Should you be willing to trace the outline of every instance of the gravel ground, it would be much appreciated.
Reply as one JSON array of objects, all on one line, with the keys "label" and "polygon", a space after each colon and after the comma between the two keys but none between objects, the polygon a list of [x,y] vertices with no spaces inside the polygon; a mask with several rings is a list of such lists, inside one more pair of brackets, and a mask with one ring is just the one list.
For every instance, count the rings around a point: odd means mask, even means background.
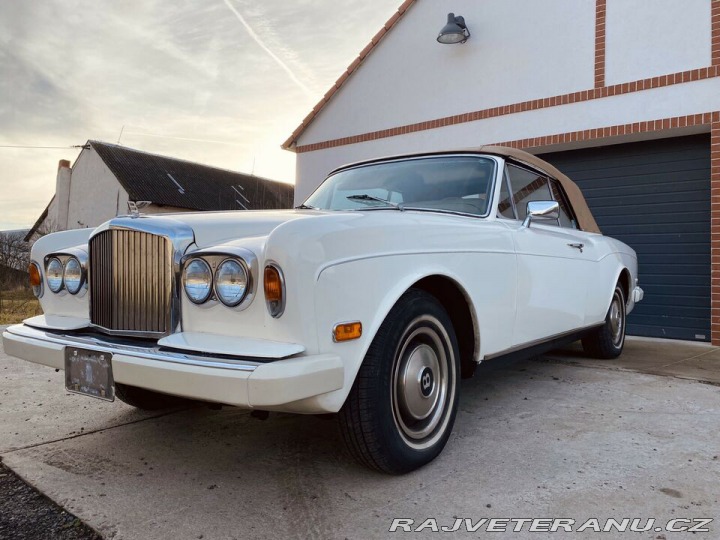
[{"label": "gravel ground", "polygon": [[0,462],[0,539],[25,540],[42,540],[46,539],[61,540],[100,540],[101,536],[82,522],[78,518],[64,510],[26,483]]}]

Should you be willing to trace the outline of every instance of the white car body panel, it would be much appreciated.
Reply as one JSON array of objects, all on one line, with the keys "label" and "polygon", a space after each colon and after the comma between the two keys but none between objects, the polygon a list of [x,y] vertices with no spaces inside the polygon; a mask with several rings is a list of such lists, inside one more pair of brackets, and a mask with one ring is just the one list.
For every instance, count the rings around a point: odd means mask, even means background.
[{"label": "white car body panel", "polygon": [[[391,308],[408,289],[425,277],[440,276],[458,287],[470,308],[475,345],[471,360],[479,362],[550,338],[603,324],[615,286],[624,271],[629,274],[627,312],[643,294],[637,284],[637,259],[632,249],[618,241],[599,234],[533,223],[528,229],[519,221],[495,218],[499,189],[496,184],[489,217],[388,209],[368,211],[322,211],[310,210],[221,212],[180,214],[169,217],[193,229],[194,239],[184,254],[210,248],[220,252],[238,247],[252,251],[259,261],[255,298],[244,310],[228,308],[216,301],[197,306],[180,293],[181,322],[175,333],[161,339],[157,346],[210,356],[197,365],[119,351],[112,359],[116,381],[181,396],[248,407],[304,413],[336,412],[342,407],[370,344]],[[45,285],[41,303],[45,313],[3,333],[6,351],[28,360],[62,368],[62,346],[52,339],[43,345],[42,333],[29,333],[28,328],[71,332],[89,326],[89,295],[52,294]],[[33,247],[31,258],[43,267],[46,256],[71,248],[86,250],[92,231],[87,229],[53,234],[40,239]],[[279,319],[270,316],[263,297],[262,269],[269,260],[283,269],[286,291],[285,311]],[[332,332],[336,324],[360,320],[364,330],[359,340],[334,343]],[[119,219],[126,228],[154,217],[144,217]],[[503,159],[492,157],[498,164],[498,175],[502,174]],[[224,368],[213,369],[213,354]],[[238,357],[238,371],[227,357]],[[257,358],[260,362],[243,363],[242,358]],[[581,250],[568,244],[583,244]]]}]

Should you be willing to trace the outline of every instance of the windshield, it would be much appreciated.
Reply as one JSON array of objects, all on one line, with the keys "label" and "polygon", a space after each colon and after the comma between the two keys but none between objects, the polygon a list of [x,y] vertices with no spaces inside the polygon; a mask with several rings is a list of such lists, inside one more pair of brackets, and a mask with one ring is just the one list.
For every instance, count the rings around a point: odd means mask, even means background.
[{"label": "windshield", "polygon": [[304,206],[327,210],[386,209],[412,209],[453,212],[482,216],[487,215],[492,193],[493,180],[495,173],[495,160],[478,156],[434,156],[428,157],[376,163],[343,170],[331,176],[307,199]]}]

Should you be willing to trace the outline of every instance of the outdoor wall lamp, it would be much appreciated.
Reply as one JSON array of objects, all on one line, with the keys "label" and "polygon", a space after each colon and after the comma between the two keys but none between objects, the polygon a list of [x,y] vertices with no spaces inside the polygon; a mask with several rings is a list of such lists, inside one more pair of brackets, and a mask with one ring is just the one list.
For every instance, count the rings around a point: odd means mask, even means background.
[{"label": "outdoor wall lamp", "polygon": [[442,44],[450,44],[465,43],[471,35],[462,16],[457,16],[453,13],[449,13],[447,17],[447,24],[441,29],[437,39],[438,42]]}]

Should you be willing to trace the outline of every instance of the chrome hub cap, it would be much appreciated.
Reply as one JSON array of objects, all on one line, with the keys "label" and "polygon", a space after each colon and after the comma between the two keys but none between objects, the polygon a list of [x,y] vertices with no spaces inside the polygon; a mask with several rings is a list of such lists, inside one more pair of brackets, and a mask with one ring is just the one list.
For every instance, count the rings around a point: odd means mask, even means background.
[{"label": "chrome hub cap", "polygon": [[431,346],[420,344],[410,352],[404,362],[404,367],[399,375],[398,383],[399,387],[398,397],[399,405],[403,414],[415,421],[422,420],[429,416],[437,402],[439,395],[439,385],[435,383],[439,369],[437,355]]},{"label": "chrome hub cap", "polygon": [[[406,441],[413,446],[421,447],[430,445],[442,430],[437,428],[447,421],[449,405],[452,401],[452,386],[449,382],[455,377],[452,353],[448,338],[437,320],[430,317],[421,317],[411,324],[400,342],[393,371],[392,390],[392,405],[395,422]],[[418,324],[424,321],[438,324]]]},{"label": "chrome hub cap", "polygon": [[623,339],[624,333],[624,312],[621,297],[615,292],[609,313],[609,320],[613,343],[615,346],[619,346]]}]

